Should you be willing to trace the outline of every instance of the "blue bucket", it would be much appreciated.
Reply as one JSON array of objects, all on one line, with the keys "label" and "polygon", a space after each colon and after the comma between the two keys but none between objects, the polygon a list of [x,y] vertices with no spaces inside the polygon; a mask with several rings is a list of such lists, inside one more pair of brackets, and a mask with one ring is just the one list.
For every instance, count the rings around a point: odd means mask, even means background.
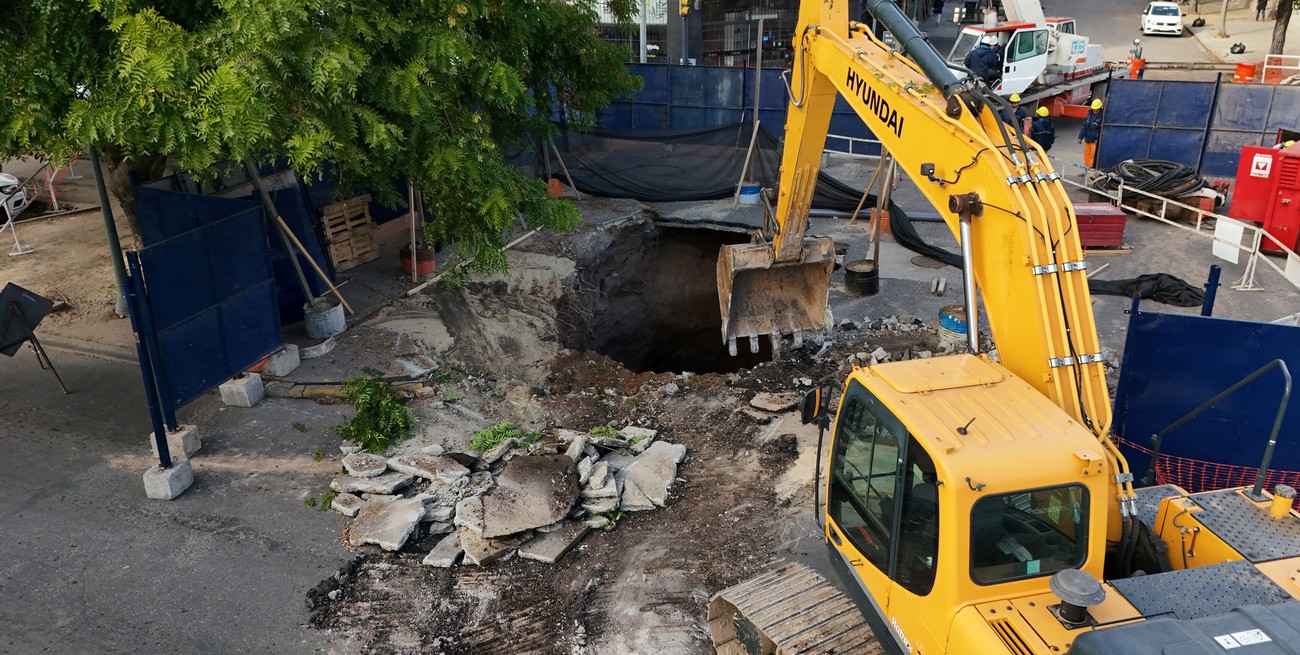
[{"label": "blue bucket", "polygon": [[950,305],[942,308],[939,313],[939,332],[941,340],[959,342],[965,340],[967,332],[967,322],[965,308],[961,305]]},{"label": "blue bucket", "polygon": [[760,184],[743,184],[739,186],[738,204],[758,204],[760,189]]}]

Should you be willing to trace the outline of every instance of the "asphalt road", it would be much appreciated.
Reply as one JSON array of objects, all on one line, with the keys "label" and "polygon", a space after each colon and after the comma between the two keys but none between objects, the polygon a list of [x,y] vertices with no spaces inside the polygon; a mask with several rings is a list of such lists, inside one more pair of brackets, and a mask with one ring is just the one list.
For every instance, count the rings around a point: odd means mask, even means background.
[{"label": "asphalt road", "polygon": [[[330,652],[329,635],[305,629],[304,592],[331,573],[346,555],[337,541],[343,517],[306,508],[301,495],[329,477],[314,470],[320,467],[337,468],[337,462],[316,463],[311,452],[338,444],[327,428],[297,414],[289,401],[267,401],[253,415],[219,407],[210,396],[200,399],[181,421],[198,423],[211,437],[196,462],[196,484],[172,503],[145,499],[141,475],[152,462],[145,437],[150,431],[137,367],[51,350],[51,356],[72,393],[63,396],[52,377],[39,369],[32,354],[23,349],[14,357],[0,362],[0,544],[0,654],[61,653],[173,653]],[[302,434],[289,427],[296,420],[313,428]]]}]

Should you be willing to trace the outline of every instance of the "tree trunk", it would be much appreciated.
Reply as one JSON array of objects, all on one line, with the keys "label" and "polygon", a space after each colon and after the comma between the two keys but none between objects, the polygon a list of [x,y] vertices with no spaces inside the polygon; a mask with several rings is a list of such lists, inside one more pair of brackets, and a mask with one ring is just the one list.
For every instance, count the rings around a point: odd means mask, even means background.
[{"label": "tree trunk", "polygon": [[143,184],[161,177],[166,167],[167,157],[158,155],[145,155],[129,158],[125,158],[117,147],[107,147],[104,153],[104,159],[109,168],[106,183],[109,190],[118,201],[130,230],[131,236],[123,240],[138,246],[140,230],[134,204],[134,185]]},{"label": "tree trunk", "polygon": [[1290,19],[1293,11],[1293,0],[1282,0],[1278,6],[1276,19],[1273,31],[1272,36],[1269,54],[1280,55],[1283,51]]}]

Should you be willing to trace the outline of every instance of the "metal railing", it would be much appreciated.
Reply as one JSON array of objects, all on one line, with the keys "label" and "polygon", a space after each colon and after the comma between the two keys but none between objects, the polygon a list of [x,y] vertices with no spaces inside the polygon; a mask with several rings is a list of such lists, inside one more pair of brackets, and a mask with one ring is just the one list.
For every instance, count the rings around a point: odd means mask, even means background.
[{"label": "metal railing", "polygon": [[[1086,171],[1084,183],[1062,176],[1063,182],[1096,195],[1104,197],[1123,210],[1211,239],[1213,255],[1236,264],[1240,263],[1238,255],[1245,253],[1247,257],[1242,277],[1231,287],[1236,290],[1251,291],[1264,291],[1256,280],[1257,264],[1262,261],[1298,289],[1300,289],[1300,256],[1293,250],[1262,229],[1260,225],[1237,219],[1126,185],[1122,179],[1081,165],[1052,158],[1055,168],[1072,167]],[[1286,260],[1281,267],[1260,249],[1266,239]],[[1096,189],[1090,181],[1111,176],[1119,183],[1114,191]],[[1192,225],[1168,217],[1172,209],[1195,217]],[[1213,226],[1206,225],[1212,219]]]}]

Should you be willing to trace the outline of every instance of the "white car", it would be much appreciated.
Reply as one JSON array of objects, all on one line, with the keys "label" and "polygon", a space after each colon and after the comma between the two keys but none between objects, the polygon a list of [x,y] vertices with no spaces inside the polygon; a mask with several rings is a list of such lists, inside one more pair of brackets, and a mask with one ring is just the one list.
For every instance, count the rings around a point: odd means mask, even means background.
[{"label": "white car", "polygon": [[3,210],[0,214],[0,225],[12,218],[16,217],[31,203],[18,179],[12,175],[0,172],[0,206],[3,206]]},{"label": "white car", "polygon": [[1141,30],[1144,35],[1161,34],[1168,34],[1176,36],[1182,36],[1184,30],[1183,17],[1179,4],[1172,2],[1157,1],[1148,3],[1142,14],[1141,23]]}]

